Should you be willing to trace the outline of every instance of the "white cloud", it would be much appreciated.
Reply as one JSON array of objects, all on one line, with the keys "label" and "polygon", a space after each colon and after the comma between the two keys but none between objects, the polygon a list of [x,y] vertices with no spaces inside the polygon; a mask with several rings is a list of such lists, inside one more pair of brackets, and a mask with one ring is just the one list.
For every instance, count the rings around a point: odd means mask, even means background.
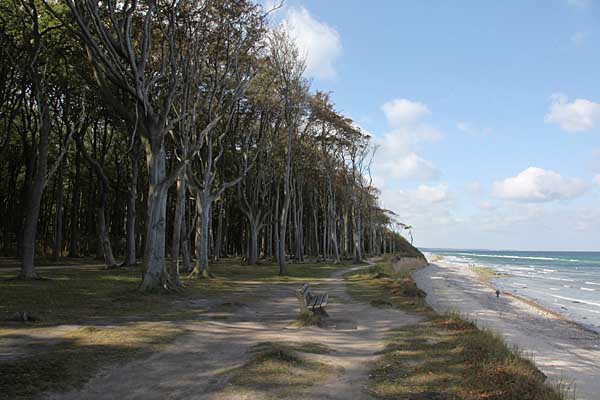
[{"label": "white cloud", "polygon": [[579,47],[583,45],[587,39],[589,35],[585,32],[575,32],[571,37],[570,39],[573,44],[578,47]]},{"label": "white cloud", "polygon": [[592,130],[600,120],[600,104],[584,99],[576,99],[569,103],[567,97],[561,94],[556,94],[552,96],[552,101],[549,112],[545,116],[546,123],[556,123],[564,130],[568,132],[580,132]]},{"label": "white cloud", "polygon": [[396,99],[385,103],[382,107],[382,109],[387,119],[389,124],[392,128],[396,128],[414,124],[430,113],[427,107],[423,104],[419,102],[415,102],[405,99]]},{"label": "white cloud", "polygon": [[562,199],[567,199],[579,196],[586,191],[587,186],[582,180],[578,179],[564,177],[556,172],[534,167],[530,167],[520,173],[516,176],[507,178],[501,181],[495,182],[493,186],[493,194],[497,197],[509,200],[524,202],[545,202]]},{"label": "white cloud", "polygon": [[[424,140],[423,136],[416,136],[414,131],[400,129],[386,134],[381,137],[373,137],[378,148],[374,162],[375,169],[377,175],[400,180],[412,179],[425,181],[438,179],[441,175],[439,169],[431,162],[421,157],[414,152],[413,148],[414,144],[421,140]],[[390,183],[390,178],[385,180]]]},{"label": "white cloud", "polygon": [[455,220],[450,211],[452,204],[452,200],[446,183],[433,186],[421,185],[412,190],[392,189],[383,189],[381,196],[382,206],[397,213],[401,222],[412,224],[419,228],[427,228],[444,224],[450,224]]},{"label": "white cloud", "polygon": [[317,20],[311,15],[307,9],[301,7],[299,8],[290,8],[287,10],[283,24],[290,35],[295,40],[302,55],[306,57],[306,73],[308,76],[326,79],[336,77],[335,62],[342,52],[342,46],[340,36],[336,29],[325,23]]},{"label": "white cloud", "polygon": [[442,133],[437,129],[433,127],[428,125],[423,124],[418,126],[414,127],[408,132],[415,142],[422,141],[436,142],[442,139],[443,137]]},{"label": "white cloud", "polygon": [[376,166],[379,173],[400,180],[413,179],[426,181],[438,179],[441,175],[441,173],[437,167],[431,162],[420,157],[415,152],[410,152],[406,154],[397,154],[394,158],[387,157],[383,160],[377,162]]},{"label": "white cloud", "polygon": [[595,176],[594,175],[593,181],[595,184],[600,185],[600,174],[599,174]]},{"label": "white cloud", "polygon": [[457,123],[457,128],[462,131],[471,135],[474,135],[481,136],[490,134],[493,131],[489,128],[483,128],[472,125],[468,123],[462,121]]},{"label": "white cloud", "polygon": [[399,134],[395,132],[385,134],[382,138],[376,137],[376,143],[379,147],[377,151],[377,157],[382,156],[385,158],[394,158],[394,157],[402,154],[406,154],[410,152],[412,143],[410,139],[407,135]]},{"label": "white cloud", "polygon": [[[392,130],[381,137],[375,137],[375,142],[378,146],[377,156],[373,162],[378,175],[389,177],[401,180],[411,179],[420,180],[435,180],[441,176],[440,170],[431,162],[419,156],[414,150],[414,146],[421,142],[435,142],[441,139],[442,135],[440,131],[421,120],[431,113],[425,104],[405,99],[396,99],[386,103],[381,107]],[[388,178],[385,182],[391,182]]]},{"label": "white cloud", "polygon": [[415,199],[419,201],[425,202],[436,203],[441,203],[449,199],[448,188],[446,184],[439,184],[441,185],[434,186],[420,185],[413,193]]}]

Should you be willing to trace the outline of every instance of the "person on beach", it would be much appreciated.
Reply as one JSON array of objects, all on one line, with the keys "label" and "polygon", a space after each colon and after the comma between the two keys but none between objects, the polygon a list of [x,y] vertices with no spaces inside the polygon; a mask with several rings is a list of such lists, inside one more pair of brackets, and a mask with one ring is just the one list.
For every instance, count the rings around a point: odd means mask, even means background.
[{"label": "person on beach", "polygon": [[497,288],[495,292],[497,298],[499,298],[500,292],[499,288],[498,290]]}]

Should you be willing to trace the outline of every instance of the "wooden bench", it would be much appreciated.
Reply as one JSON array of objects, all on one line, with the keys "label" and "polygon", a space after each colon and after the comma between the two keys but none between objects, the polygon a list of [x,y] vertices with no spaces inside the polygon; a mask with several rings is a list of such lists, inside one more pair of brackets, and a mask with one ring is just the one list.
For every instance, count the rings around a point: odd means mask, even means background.
[{"label": "wooden bench", "polygon": [[323,310],[327,305],[328,299],[328,293],[312,293],[311,289],[308,283],[304,283],[302,288],[297,291],[297,295],[300,305],[301,312],[307,312],[310,310],[314,311],[317,309]]}]

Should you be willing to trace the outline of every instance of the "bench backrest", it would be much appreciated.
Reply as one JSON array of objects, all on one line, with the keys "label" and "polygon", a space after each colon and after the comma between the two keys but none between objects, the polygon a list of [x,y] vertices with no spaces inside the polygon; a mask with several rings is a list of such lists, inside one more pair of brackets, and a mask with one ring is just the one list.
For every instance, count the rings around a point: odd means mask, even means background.
[{"label": "bench backrest", "polygon": [[312,296],[312,294],[310,290],[310,287],[308,283],[305,283],[299,291],[302,296],[304,297],[305,301],[305,303],[309,303],[308,302]]}]

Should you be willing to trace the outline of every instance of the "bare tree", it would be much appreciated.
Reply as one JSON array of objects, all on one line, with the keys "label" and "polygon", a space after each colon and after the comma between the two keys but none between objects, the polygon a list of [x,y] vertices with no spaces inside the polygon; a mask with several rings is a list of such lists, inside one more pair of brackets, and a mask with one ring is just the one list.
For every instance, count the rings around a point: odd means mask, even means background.
[{"label": "bare tree", "polygon": [[[79,35],[86,46],[88,57],[93,67],[95,78],[107,105],[125,118],[140,133],[146,152],[146,161],[149,174],[144,259],[144,274],[140,289],[146,291],[169,287],[169,278],[165,263],[166,208],[168,189],[175,181],[187,164],[187,159],[182,160],[174,171],[167,175],[166,162],[165,138],[187,114],[173,116],[173,105],[182,92],[183,69],[187,64],[185,58],[195,53],[186,50],[190,47],[188,31],[184,27],[200,18],[209,2],[180,1],[169,3],[152,1],[142,3],[135,0],[98,2],[90,0],[66,0],[77,24]],[[214,115],[215,120],[205,126],[210,129],[215,125],[220,116]],[[123,95],[115,95],[119,90]]]},{"label": "bare tree", "polygon": [[70,142],[69,137],[65,141],[65,145],[52,166],[48,169],[48,160],[52,129],[52,125],[50,103],[51,91],[49,83],[50,78],[49,65],[53,48],[47,40],[48,36],[61,25],[47,25],[44,19],[43,8],[40,10],[36,1],[15,0],[13,9],[15,13],[13,21],[18,21],[21,29],[20,34],[21,57],[18,61],[24,72],[21,89],[23,93],[29,93],[31,99],[24,103],[24,107],[30,107],[30,115],[35,115],[35,121],[29,119],[30,124],[25,124],[29,131],[31,149],[36,160],[32,173],[32,182],[26,191],[25,214],[21,246],[21,266],[19,277],[25,279],[37,278],[34,263],[36,237],[42,196],[49,179],[56,171],[60,165]]},{"label": "bare tree", "polygon": [[272,32],[269,38],[270,61],[278,99],[281,105],[281,113],[283,117],[283,128],[286,134],[285,159],[285,171],[283,177],[283,203],[278,217],[279,229],[277,248],[278,252],[279,271],[280,275],[286,275],[285,261],[286,255],[285,246],[288,217],[288,213],[292,194],[290,184],[292,171],[293,143],[298,132],[305,109],[304,105],[306,99],[307,85],[303,77],[305,63],[299,57],[298,49],[288,35],[285,30],[281,28]]}]

